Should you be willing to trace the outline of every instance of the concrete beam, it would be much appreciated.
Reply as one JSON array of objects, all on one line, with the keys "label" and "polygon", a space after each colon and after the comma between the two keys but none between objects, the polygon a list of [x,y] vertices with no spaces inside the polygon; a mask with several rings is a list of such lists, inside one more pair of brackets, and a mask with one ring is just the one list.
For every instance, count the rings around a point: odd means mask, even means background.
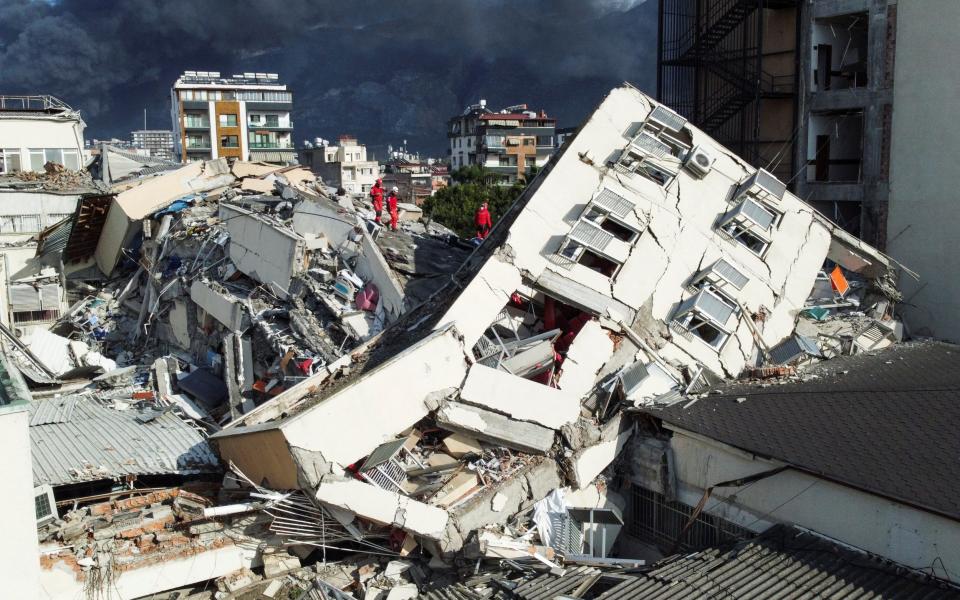
[{"label": "concrete beam", "polygon": [[334,481],[324,480],[317,489],[316,498],[322,503],[349,511],[362,518],[384,525],[396,527],[417,535],[438,541],[442,539],[449,517],[448,512],[444,509],[426,504],[407,497],[355,479]]},{"label": "concrete beam", "polygon": [[470,435],[484,441],[531,453],[544,454],[552,447],[554,440],[554,431],[538,425],[514,420],[497,413],[455,402],[448,402],[436,412],[437,423],[441,428]]},{"label": "concrete beam", "polygon": [[575,421],[580,413],[580,405],[579,396],[510,374],[506,372],[479,364],[474,364],[470,370],[460,394],[460,399],[464,402],[477,406],[481,406],[510,416],[514,419],[536,423],[552,429],[558,429],[567,423]]}]

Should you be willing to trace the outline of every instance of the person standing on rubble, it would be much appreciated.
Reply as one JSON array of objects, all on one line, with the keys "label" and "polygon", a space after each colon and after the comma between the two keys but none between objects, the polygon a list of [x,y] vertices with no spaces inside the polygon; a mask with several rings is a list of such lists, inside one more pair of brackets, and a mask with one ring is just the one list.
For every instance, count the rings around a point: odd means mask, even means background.
[{"label": "person standing on rubble", "polygon": [[390,226],[393,231],[396,231],[398,227],[398,195],[399,189],[395,185],[390,192],[387,201],[389,214],[391,219]]},{"label": "person standing on rubble", "polygon": [[477,238],[482,240],[487,237],[492,227],[492,218],[488,209],[488,202],[483,202],[476,212],[475,217],[475,222],[477,229]]},{"label": "person standing on rubble", "polygon": [[373,208],[376,214],[375,221],[377,224],[381,224],[381,214],[383,209],[384,201],[383,194],[382,179],[378,178],[369,193],[372,199]]}]

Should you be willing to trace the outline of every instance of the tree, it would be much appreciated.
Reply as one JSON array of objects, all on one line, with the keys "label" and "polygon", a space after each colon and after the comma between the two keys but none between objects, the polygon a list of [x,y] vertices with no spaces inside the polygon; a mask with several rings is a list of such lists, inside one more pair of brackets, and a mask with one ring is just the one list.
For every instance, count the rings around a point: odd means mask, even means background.
[{"label": "tree", "polygon": [[456,184],[439,190],[425,201],[422,207],[425,216],[449,228],[464,238],[473,238],[476,234],[474,216],[480,205],[486,200],[494,222],[503,216],[525,187],[522,183],[506,186],[494,184],[497,176],[480,166],[472,165],[460,169],[452,173],[451,178]]}]

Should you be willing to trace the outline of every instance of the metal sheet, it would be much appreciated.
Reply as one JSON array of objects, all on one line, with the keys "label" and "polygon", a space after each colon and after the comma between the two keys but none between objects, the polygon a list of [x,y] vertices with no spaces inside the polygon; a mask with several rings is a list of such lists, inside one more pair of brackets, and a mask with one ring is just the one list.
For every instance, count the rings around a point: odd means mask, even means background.
[{"label": "metal sheet", "polygon": [[711,267],[711,271],[717,274],[738,289],[742,289],[749,281],[749,278],[724,259],[720,259]]},{"label": "metal sheet", "polygon": [[612,214],[622,219],[631,213],[634,209],[635,204],[611,190],[605,188],[592,200],[595,204]]},{"label": "metal sheet", "polygon": [[138,422],[143,412],[133,407],[121,411],[104,405],[94,397],[80,396],[74,398],[72,412],[66,418],[63,407],[45,407],[46,401],[32,402],[30,406],[31,422],[36,418],[39,423],[30,425],[34,485],[47,484],[55,486],[85,481],[120,478],[126,475],[167,474],[193,474],[218,470],[218,460],[202,434],[171,412],[166,412],[147,423]]},{"label": "metal sheet", "polygon": [[651,112],[648,118],[651,121],[658,123],[671,130],[677,132],[681,131],[683,127],[687,123],[687,119],[683,117],[662,105],[659,105]]},{"label": "metal sheet", "polygon": [[586,221],[581,220],[576,223],[570,233],[570,239],[587,247],[596,250],[600,252],[604,252],[606,248],[614,238],[612,234]]}]

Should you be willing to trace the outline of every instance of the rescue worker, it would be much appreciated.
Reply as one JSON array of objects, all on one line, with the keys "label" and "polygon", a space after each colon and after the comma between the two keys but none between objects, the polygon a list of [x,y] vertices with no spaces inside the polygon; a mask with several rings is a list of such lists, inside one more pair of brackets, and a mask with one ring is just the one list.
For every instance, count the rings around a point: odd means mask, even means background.
[{"label": "rescue worker", "polygon": [[399,191],[398,187],[394,186],[390,192],[387,201],[388,210],[391,217],[390,226],[393,231],[397,231],[399,218],[398,215],[398,197],[397,195]]},{"label": "rescue worker", "polygon": [[378,178],[369,193],[372,199],[373,208],[376,214],[375,221],[377,224],[381,224],[381,214],[383,209],[384,203],[383,195],[384,191],[382,185],[382,179]]},{"label": "rescue worker", "polygon": [[476,212],[475,217],[475,222],[477,229],[477,237],[481,239],[481,240],[487,237],[492,226],[492,218],[489,211],[487,202],[483,202]]}]

